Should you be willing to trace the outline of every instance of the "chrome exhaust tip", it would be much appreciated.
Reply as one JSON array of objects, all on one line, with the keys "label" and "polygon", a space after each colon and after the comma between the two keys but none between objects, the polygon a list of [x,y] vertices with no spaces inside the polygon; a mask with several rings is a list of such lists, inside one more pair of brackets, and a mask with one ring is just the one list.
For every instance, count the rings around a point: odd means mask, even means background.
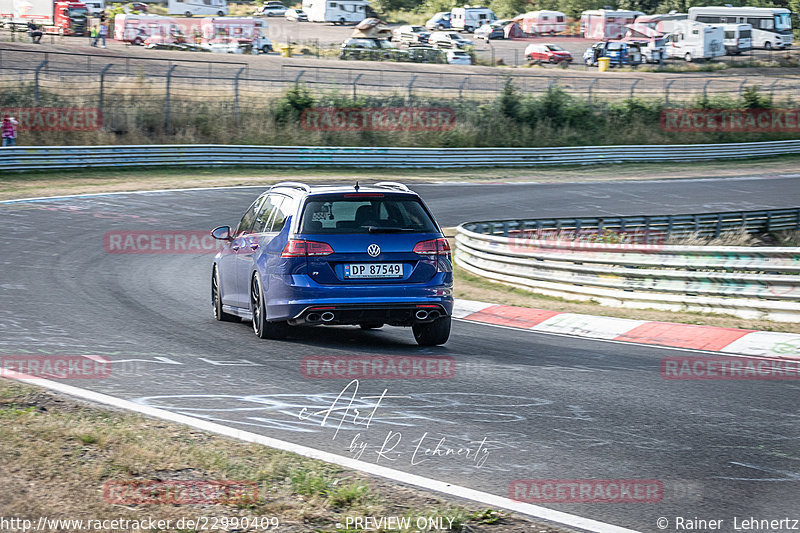
[{"label": "chrome exhaust tip", "polygon": [[415,313],[415,317],[419,320],[424,320],[428,317],[429,313],[427,311],[423,310],[419,310]]},{"label": "chrome exhaust tip", "polygon": [[329,312],[322,313],[321,317],[320,317],[323,322],[329,322],[333,320],[335,316],[334,313],[327,311]]},{"label": "chrome exhaust tip", "polygon": [[428,314],[428,318],[432,320],[434,320],[438,318],[439,316],[439,312],[435,310],[433,310]]}]

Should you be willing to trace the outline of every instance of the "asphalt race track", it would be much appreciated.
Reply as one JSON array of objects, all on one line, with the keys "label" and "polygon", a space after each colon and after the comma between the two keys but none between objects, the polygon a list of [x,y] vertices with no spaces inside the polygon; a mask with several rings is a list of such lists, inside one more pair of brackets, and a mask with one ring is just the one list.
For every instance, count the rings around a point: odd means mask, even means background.
[{"label": "asphalt race track", "polygon": [[[204,230],[236,220],[261,189],[240,188],[96,196],[0,204],[4,228],[0,241],[3,269],[0,315],[0,354],[104,355],[116,362],[108,379],[71,381],[77,386],[347,456],[354,437],[365,444],[362,460],[507,497],[514,479],[661,479],[665,497],[658,503],[544,505],[554,509],[641,531],[656,531],[656,519],[667,516],[673,532],[675,516],[723,519],[731,531],[733,518],[798,518],[800,435],[800,390],[793,381],[666,381],[659,375],[660,358],[693,352],[548,335],[456,321],[450,341],[441,348],[418,348],[409,329],[389,328],[367,332],[352,327],[298,329],[288,341],[259,341],[247,324],[217,323],[212,317],[209,292],[210,254],[110,254],[104,247],[104,235],[111,230]],[[797,178],[769,176],[751,179],[572,184],[463,185],[415,185],[444,225],[497,217],[650,214],[790,207],[800,195]],[[386,392],[369,428],[349,422],[321,424],[321,415],[302,420],[297,416],[303,407],[315,412],[329,407],[348,381],[304,378],[299,361],[310,355],[415,355],[456,362],[455,376],[439,380],[361,380],[355,405],[371,411],[375,401],[361,398]],[[413,456],[415,445],[432,449],[443,438],[446,447],[467,447],[474,453],[466,457]],[[392,459],[377,454],[389,431],[400,436]]]}]

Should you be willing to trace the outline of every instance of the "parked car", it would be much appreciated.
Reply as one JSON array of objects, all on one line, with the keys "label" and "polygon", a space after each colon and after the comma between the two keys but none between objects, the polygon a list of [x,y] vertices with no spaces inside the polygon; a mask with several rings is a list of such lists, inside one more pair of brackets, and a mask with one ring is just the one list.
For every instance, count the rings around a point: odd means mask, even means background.
[{"label": "parked car", "polygon": [[265,16],[269,17],[278,16],[284,16],[288,10],[288,8],[279,2],[270,1],[266,3],[258,9],[256,10],[255,14],[258,16]]},{"label": "parked car", "polygon": [[470,40],[463,37],[458,33],[454,32],[433,32],[429,39],[429,43],[433,46],[437,48],[451,49],[456,48],[462,49],[466,46],[472,46],[474,43]]},{"label": "parked car", "polygon": [[411,44],[407,50],[404,59],[405,61],[421,63],[447,63],[446,51],[437,49],[427,45],[417,45]]},{"label": "parked car", "polygon": [[556,44],[548,43],[535,43],[528,46],[525,50],[525,57],[529,62],[536,63],[549,63],[558,64],[564,62],[569,63],[573,61],[573,57],[569,51]]},{"label": "parked car", "polygon": [[212,262],[210,285],[214,317],[220,321],[250,320],[256,336],[263,339],[285,338],[292,326],[357,325],[364,329],[375,329],[386,325],[411,327],[417,344],[425,346],[444,344],[449,338],[453,305],[452,287],[453,279],[450,246],[428,208],[417,194],[400,184],[385,182],[369,186],[311,186],[301,183],[285,182],[273,186],[258,197],[245,212],[236,228],[220,225],[210,234],[225,243]]},{"label": "parked car", "polygon": [[451,28],[450,20],[451,14],[450,12],[438,12],[426,22],[425,27],[430,30],[442,30]]},{"label": "parked car", "polygon": [[473,34],[476,39],[482,39],[486,42],[493,39],[505,39],[505,32],[504,25],[499,24],[499,21],[488,24],[485,24],[476,29]]},{"label": "parked car", "polygon": [[308,18],[307,14],[301,9],[289,9],[285,12],[284,16],[288,21],[299,22],[307,22]]},{"label": "parked car", "polygon": [[378,61],[385,60],[404,60],[405,52],[397,48],[389,41],[385,39],[357,38],[350,38],[343,42],[340,52],[339,58],[343,60],[374,60]]},{"label": "parked car", "polygon": [[392,32],[393,40],[397,42],[420,43],[427,43],[431,34],[425,27],[417,25],[405,25],[397,28]]},{"label": "parked car", "polygon": [[447,50],[446,55],[447,63],[451,64],[470,65],[472,64],[472,59],[470,55],[466,52],[461,50]]},{"label": "parked car", "polygon": [[617,41],[603,41],[594,44],[584,52],[583,58],[584,62],[587,66],[592,66],[597,64],[600,57],[608,57],[610,61],[610,66],[631,65],[642,64],[643,58],[639,45],[635,43],[628,43]]},{"label": "parked car", "polygon": [[199,46],[210,52],[218,53],[241,54],[247,49],[252,50],[249,44],[246,46],[236,38],[221,36],[219,36],[212,39],[206,40]]},{"label": "parked car", "polygon": [[123,6],[132,11],[136,11],[140,13],[148,13],[148,4],[141,2],[129,2]]}]

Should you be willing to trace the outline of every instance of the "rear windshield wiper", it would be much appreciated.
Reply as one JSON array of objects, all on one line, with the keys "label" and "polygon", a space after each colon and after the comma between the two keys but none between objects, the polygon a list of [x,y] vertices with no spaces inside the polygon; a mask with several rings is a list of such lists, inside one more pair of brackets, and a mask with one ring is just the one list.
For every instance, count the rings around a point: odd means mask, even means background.
[{"label": "rear windshield wiper", "polygon": [[415,230],[411,228],[395,227],[366,226],[369,233],[384,233],[407,232],[414,232]]}]

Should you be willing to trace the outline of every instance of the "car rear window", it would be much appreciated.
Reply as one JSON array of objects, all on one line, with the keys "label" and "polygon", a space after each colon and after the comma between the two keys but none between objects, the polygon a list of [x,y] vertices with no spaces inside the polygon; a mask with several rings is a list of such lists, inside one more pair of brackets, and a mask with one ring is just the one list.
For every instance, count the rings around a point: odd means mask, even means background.
[{"label": "car rear window", "polygon": [[416,198],[405,196],[401,197],[374,193],[353,193],[333,195],[315,196],[308,199],[304,207],[300,227],[302,233],[351,234],[390,232],[406,232],[425,233],[438,232],[437,227],[421,203]]}]

